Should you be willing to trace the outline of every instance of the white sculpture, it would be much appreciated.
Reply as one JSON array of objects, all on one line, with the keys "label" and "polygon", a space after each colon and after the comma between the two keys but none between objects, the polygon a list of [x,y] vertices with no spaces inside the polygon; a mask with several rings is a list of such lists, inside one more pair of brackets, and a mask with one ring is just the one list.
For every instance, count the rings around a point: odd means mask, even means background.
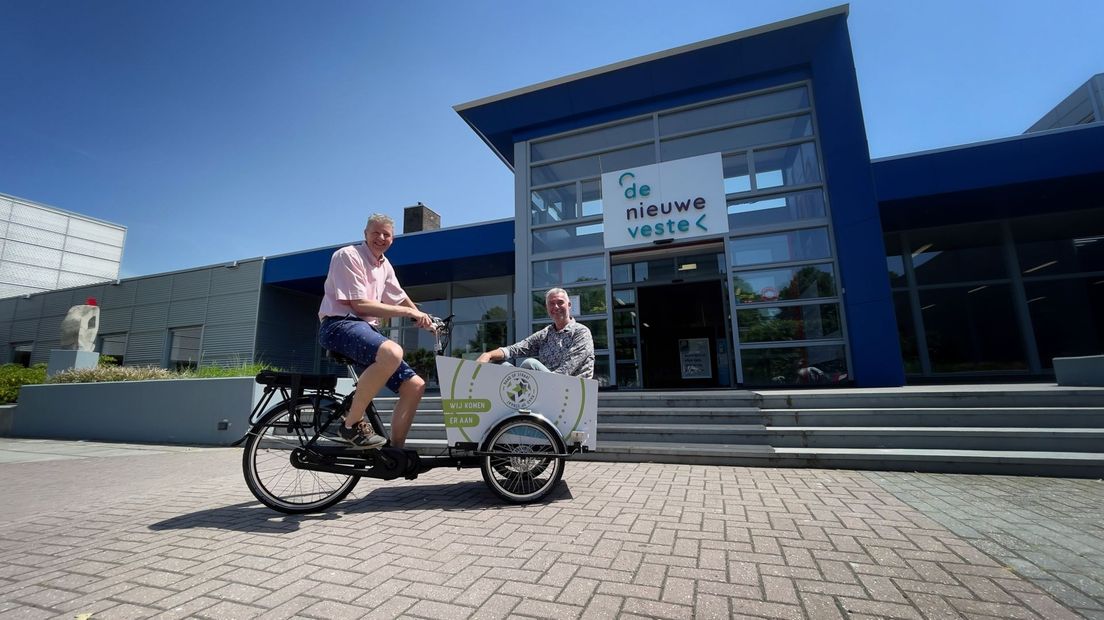
[{"label": "white sculpture", "polygon": [[93,351],[98,328],[98,322],[100,311],[94,298],[89,298],[85,304],[71,307],[61,324],[60,335],[60,345],[62,349],[85,351]]}]

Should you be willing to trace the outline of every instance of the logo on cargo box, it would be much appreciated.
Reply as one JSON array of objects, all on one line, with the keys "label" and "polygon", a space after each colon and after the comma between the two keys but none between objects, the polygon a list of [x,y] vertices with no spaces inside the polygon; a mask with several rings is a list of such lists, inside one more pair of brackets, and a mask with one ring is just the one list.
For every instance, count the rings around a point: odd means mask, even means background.
[{"label": "logo on cargo box", "polygon": [[528,408],[537,398],[538,388],[536,381],[527,371],[515,371],[508,374],[500,384],[500,398],[505,405],[515,410]]}]

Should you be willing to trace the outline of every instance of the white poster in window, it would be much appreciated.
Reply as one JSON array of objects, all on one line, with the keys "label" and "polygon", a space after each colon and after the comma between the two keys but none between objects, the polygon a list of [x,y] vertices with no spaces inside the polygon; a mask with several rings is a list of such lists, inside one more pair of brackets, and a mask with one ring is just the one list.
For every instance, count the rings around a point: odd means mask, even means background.
[{"label": "white poster in window", "polygon": [[694,339],[679,339],[679,346],[681,375],[682,379],[708,379],[712,378],[709,338],[696,338]]},{"label": "white poster in window", "polygon": [[568,296],[573,315],[582,313],[583,311],[580,305],[580,295],[570,295]]}]

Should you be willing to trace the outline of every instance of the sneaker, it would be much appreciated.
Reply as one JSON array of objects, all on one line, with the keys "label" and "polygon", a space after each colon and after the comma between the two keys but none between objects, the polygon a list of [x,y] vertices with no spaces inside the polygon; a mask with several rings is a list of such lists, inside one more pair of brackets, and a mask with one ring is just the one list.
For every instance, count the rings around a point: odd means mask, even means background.
[{"label": "sneaker", "polygon": [[374,449],[382,446],[387,442],[386,438],[375,433],[371,425],[363,419],[351,428],[345,426],[344,421],[338,424],[338,439],[354,446],[369,449]]}]

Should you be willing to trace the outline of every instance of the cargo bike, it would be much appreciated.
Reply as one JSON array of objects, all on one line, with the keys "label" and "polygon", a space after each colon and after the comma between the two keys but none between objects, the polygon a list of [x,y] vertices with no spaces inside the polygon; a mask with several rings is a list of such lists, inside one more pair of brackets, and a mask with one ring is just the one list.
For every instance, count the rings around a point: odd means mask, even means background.
[{"label": "cargo bike", "polygon": [[[255,377],[265,390],[250,416],[251,427],[243,442],[243,471],[248,488],[261,503],[275,510],[291,514],[324,511],[348,496],[362,476],[386,480],[414,478],[437,467],[479,468],[488,487],[506,503],[530,503],[542,499],[560,482],[568,456],[595,449],[598,383],[593,380],[445,357],[453,323],[451,318],[432,317],[436,339],[436,361],[447,444],[435,454],[425,454],[409,447],[395,448],[389,442],[377,450],[354,447],[337,440],[337,426],[352,400],[352,390],[347,396],[337,392],[338,376],[264,371]],[[374,403],[369,405],[365,416],[377,434],[390,438]],[[331,352],[329,357],[348,366],[356,384],[353,362]]]}]

